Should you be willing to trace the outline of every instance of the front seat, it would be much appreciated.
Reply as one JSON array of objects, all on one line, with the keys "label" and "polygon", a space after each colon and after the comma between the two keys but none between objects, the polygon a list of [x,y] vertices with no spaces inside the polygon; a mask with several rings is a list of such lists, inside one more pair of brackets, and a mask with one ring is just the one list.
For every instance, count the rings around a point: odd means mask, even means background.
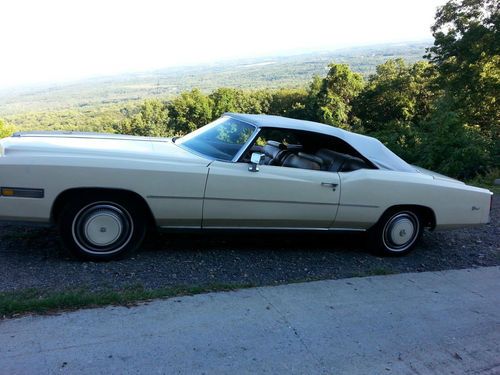
[{"label": "front seat", "polygon": [[323,168],[325,170],[336,172],[347,172],[368,167],[365,161],[357,157],[346,154],[341,153],[328,149],[321,149],[316,152],[316,156],[320,158],[324,161]]},{"label": "front seat", "polygon": [[324,170],[336,172],[340,171],[345,161],[348,157],[348,155],[344,154],[328,149],[321,149],[314,154],[323,160],[323,164]]},{"label": "front seat", "polygon": [[281,165],[281,164],[287,153],[285,145],[279,142],[273,141],[271,140],[266,142],[266,144],[263,149],[264,153],[266,157],[263,164],[272,165]]},{"label": "front seat", "polygon": [[321,170],[321,160],[313,155],[306,154],[299,152],[298,155],[292,153],[287,156],[284,160],[282,165],[285,167],[298,168],[302,169]]}]

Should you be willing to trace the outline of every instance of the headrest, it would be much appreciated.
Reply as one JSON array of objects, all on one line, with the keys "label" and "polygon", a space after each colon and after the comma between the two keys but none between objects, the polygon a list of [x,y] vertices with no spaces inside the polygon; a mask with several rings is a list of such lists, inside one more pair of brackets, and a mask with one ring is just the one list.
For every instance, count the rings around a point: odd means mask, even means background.
[{"label": "headrest", "polygon": [[285,159],[283,162],[283,166],[286,167],[298,168],[303,169],[307,169],[320,170],[320,164],[316,162],[300,156],[293,154],[289,154]]}]

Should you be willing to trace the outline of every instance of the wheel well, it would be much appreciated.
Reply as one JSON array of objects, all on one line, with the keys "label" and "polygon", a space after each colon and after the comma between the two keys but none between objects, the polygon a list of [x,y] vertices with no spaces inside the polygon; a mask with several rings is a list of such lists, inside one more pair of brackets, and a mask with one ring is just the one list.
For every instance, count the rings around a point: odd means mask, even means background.
[{"label": "wheel well", "polygon": [[414,212],[422,219],[423,223],[423,227],[430,228],[432,231],[436,225],[436,219],[434,211],[430,208],[425,206],[417,205],[396,205],[387,209],[381,217],[383,217],[388,211],[402,210],[406,209]]},{"label": "wheel well", "polygon": [[99,188],[72,188],[64,191],[58,195],[53,204],[51,212],[51,222],[56,223],[62,210],[67,203],[73,199],[80,199],[90,197],[98,197],[105,194],[113,194],[132,202],[143,211],[149,226],[155,226],[155,220],[150,208],[144,198],[135,192],[123,189]]}]

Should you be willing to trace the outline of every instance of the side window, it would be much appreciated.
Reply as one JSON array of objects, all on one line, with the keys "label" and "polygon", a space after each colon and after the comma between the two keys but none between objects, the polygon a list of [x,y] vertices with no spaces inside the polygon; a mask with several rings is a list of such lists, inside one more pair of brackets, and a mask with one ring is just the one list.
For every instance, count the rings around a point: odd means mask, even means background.
[{"label": "side window", "polygon": [[286,146],[291,145],[301,145],[300,141],[296,135],[292,132],[288,130],[282,129],[264,128],[260,132],[255,144],[259,146],[264,146],[270,141],[277,142],[282,144]]},{"label": "side window", "polygon": [[[303,147],[299,138],[294,131],[286,129],[262,128],[253,144],[241,159],[242,162],[249,162],[252,153],[256,152],[261,153],[266,155],[265,164],[270,164],[272,158],[271,153],[273,151],[282,151],[286,149],[300,149]],[[277,165],[276,163],[271,165]]]},{"label": "side window", "polygon": [[264,164],[275,166],[336,172],[347,172],[359,169],[374,169],[374,165],[364,158],[351,146],[344,141],[333,136],[312,132],[296,130],[271,128],[264,128],[260,132],[258,137],[251,148],[247,152],[242,161],[249,161],[250,157],[253,152],[259,152],[265,154]]},{"label": "side window", "polygon": [[317,157],[321,160],[321,169],[326,171],[337,172],[349,172],[361,169],[373,169],[375,168],[371,162],[365,158],[348,143],[336,137],[317,133],[308,133],[311,135],[307,140],[305,150]]}]

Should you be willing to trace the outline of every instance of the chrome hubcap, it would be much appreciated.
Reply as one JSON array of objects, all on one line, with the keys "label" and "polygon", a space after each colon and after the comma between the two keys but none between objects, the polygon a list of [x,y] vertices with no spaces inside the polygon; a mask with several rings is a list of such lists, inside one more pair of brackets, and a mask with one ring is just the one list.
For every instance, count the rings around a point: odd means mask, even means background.
[{"label": "chrome hubcap", "polygon": [[119,216],[113,212],[104,210],[104,211],[93,213],[87,220],[85,226],[85,234],[88,240],[93,244],[99,246],[106,246],[116,241],[120,236],[123,230],[123,226]]},{"label": "chrome hubcap", "polygon": [[129,242],[133,234],[133,222],[129,213],[122,207],[115,203],[107,202],[97,202],[89,205],[80,210],[73,220],[72,229],[74,239],[80,248],[86,252],[93,254],[109,254],[117,252],[124,248]]},{"label": "chrome hubcap", "polygon": [[386,247],[393,251],[403,251],[409,248],[415,241],[419,232],[419,221],[415,214],[411,212],[401,212],[396,214],[389,219],[384,227],[383,234],[383,240]]}]

